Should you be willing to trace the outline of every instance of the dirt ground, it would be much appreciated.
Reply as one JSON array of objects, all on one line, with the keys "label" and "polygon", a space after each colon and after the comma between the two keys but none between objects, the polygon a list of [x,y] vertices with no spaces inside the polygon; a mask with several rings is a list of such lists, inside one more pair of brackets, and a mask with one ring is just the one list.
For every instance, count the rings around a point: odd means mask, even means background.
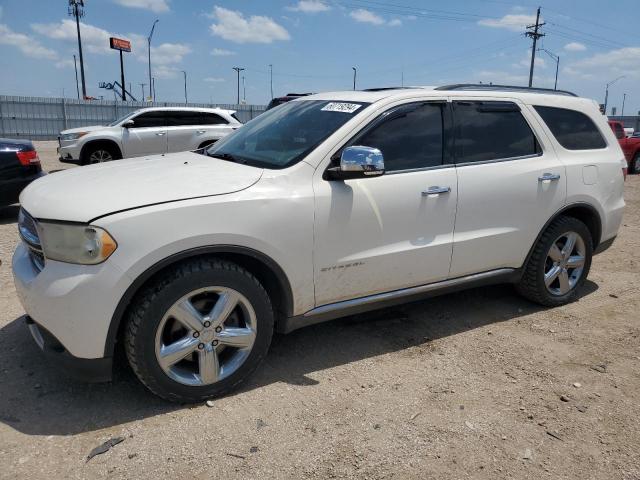
[{"label": "dirt ground", "polygon": [[[0,211],[0,478],[241,478],[419,478],[640,479],[640,192],[640,175],[627,178],[625,223],[613,248],[594,259],[591,273],[579,301],[561,308],[543,309],[516,296],[509,285],[475,289],[385,311],[309,327],[286,336],[276,336],[265,364],[241,391],[208,405],[186,407],[168,404],[148,393],[125,368],[111,384],[89,385],[68,380],[61,372],[46,364],[19,317],[23,314],[13,287],[9,262],[17,241],[15,207]],[[47,171],[63,168],[55,159],[55,143],[37,144]],[[87,455],[95,447],[114,437],[125,437],[109,451],[87,461]]]}]

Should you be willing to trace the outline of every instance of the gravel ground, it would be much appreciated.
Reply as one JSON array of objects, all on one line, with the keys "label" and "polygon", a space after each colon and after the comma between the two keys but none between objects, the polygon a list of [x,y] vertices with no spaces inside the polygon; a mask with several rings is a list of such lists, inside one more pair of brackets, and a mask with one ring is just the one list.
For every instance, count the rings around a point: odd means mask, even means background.
[{"label": "gravel ground", "polygon": [[[71,381],[44,361],[19,318],[23,313],[14,292],[9,263],[16,241],[16,207],[0,211],[0,479],[45,478],[301,478],[513,478],[640,479],[640,423],[637,410],[640,400],[640,257],[640,176],[629,176],[626,185],[627,210],[623,227],[613,248],[594,259],[591,274],[578,302],[548,311],[517,297],[509,285],[476,289],[394,309],[314,326],[275,339],[265,364],[240,392],[207,405],[184,407],[167,404],[148,393],[124,367],[112,384],[88,385]],[[38,146],[46,170],[66,168],[55,160],[55,143],[41,141]],[[125,438],[109,451],[86,461],[91,449],[116,436]]]}]

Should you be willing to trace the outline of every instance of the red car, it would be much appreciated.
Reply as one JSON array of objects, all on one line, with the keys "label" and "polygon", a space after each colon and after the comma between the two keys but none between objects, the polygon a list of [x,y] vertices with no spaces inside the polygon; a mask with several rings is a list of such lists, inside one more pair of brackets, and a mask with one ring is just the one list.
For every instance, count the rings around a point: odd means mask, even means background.
[{"label": "red car", "polygon": [[618,121],[610,121],[608,122],[616,137],[625,155],[629,168],[629,173],[640,173],[640,138],[636,137],[627,137],[625,132],[623,123]]}]

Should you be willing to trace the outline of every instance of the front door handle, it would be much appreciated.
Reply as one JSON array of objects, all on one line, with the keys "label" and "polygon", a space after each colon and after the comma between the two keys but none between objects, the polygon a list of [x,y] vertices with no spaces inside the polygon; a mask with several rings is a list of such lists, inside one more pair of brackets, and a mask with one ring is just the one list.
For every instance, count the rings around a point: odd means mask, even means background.
[{"label": "front door handle", "polygon": [[167,133],[165,132],[158,132],[157,131],[156,136],[163,136]]},{"label": "front door handle", "polygon": [[198,134],[202,134],[206,133],[206,130],[199,130],[195,132]]},{"label": "front door handle", "polygon": [[539,182],[550,181],[556,181],[560,179],[561,177],[559,174],[545,173],[541,176],[537,178]]},{"label": "front door handle", "polygon": [[427,190],[423,191],[422,192],[422,196],[436,195],[449,193],[452,189],[450,187],[430,186]]}]

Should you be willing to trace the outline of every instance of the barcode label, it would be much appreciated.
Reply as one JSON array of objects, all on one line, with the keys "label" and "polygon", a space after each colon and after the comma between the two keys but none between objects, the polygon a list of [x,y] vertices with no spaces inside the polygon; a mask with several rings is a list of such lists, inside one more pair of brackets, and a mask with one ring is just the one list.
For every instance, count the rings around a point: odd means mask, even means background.
[{"label": "barcode label", "polygon": [[357,110],[362,106],[358,104],[348,103],[334,102],[330,102],[320,110],[325,111],[339,112],[351,114]]}]

